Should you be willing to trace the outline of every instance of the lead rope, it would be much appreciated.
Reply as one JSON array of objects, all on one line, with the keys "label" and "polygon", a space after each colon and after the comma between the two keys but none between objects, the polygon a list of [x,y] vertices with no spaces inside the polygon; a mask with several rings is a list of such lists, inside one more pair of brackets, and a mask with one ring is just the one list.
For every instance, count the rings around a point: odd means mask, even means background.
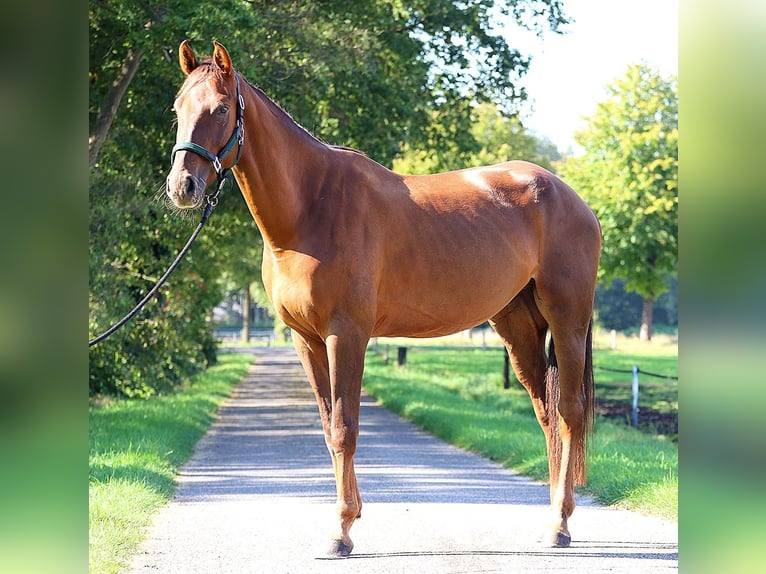
[{"label": "lead rope", "polygon": [[167,270],[160,278],[156,284],[142,300],[124,317],[103,333],[95,338],[89,341],[88,346],[89,348],[103,341],[123,326],[135,316],[156,294],[191,248],[191,246],[207,221],[218,202],[218,197],[228,179],[228,169],[218,174],[219,178],[219,183],[215,192],[206,196],[206,201],[200,221],[187,242],[173,261]]},{"label": "lead rope", "polygon": [[148,294],[122,319],[99,336],[89,341],[89,348],[104,340],[133,318],[157,292],[187,253],[196,238],[218,202],[218,197],[228,179],[230,168],[221,169],[221,159],[229,153],[235,144],[237,145],[237,155],[233,167],[239,162],[244,141],[244,115],[245,103],[240,91],[240,82],[239,75],[235,75],[237,99],[237,118],[235,130],[218,155],[214,155],[203,147],[192,142],[179,142],[173,148],[171,154],[171,165],[177,151],[184,150],[194,152],[212,163],[218,178],[218,185],[215,192],[206,196],[206,202],[200,222],[183,248],[167,270]]}]

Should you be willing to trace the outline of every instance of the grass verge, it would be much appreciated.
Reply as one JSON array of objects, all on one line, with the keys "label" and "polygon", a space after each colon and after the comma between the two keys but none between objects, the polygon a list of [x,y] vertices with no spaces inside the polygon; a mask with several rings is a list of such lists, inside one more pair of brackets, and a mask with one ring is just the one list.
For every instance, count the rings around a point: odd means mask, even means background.
[{"label": "grass verge", "polygon": [[[419,349],[413,346],[408,353],[406,367],[386,365],[382,356],[371,352],[367,355],[364,388],[386,407],[406,417],[433,434],[451,443],[489,458],[537,480],[548,481],[547,458],[543,435],[536,420],[527,392],[516,382],[508,391],[502,388],[502,354],[493,349]],[[603,504],[614,505],[677,521],[678,509],[678,446],[665,437],[648,435],[628,426],[612,423],[598,416],[589,454],[588,486],[583,489]],[[661,368],[656,361],[653,368]]]},{"label": "grass verge", "polygon": [[175,489],[174,477],[182,464],[191,456],[194,446],[212,423],[219,407],[229,395],[233,386],[244,377],[252,360],[250,355],[219,355],[219,364],[198,375],[175,393],[143,400],[101,399],[92,403],[89,409],[89,566],[90,574],[112,574],[120,571],[141,540],[154,512],[169,500]]}]

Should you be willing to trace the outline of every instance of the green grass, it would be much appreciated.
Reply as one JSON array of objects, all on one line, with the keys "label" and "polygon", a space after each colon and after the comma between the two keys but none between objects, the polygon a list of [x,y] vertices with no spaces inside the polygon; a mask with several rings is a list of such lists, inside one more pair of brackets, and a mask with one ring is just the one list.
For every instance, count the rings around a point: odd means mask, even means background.
[{"label": "green grass", "polygon": [[[391,365],[386,365],[381,355],[370,352],[367,357],[364,386],[366,390],[388,408],[403,415],[434,435],[463,448],[476,452],[535,479],[548,481],[547,459],[543,435],[536,420],[526,391],[515,380],[509,390],[502,389],[503,354],[499,349],[411,348],[404,368],[395,366],[395,348],[391,354]],[[599,417],[589,451],[588,486],[584,489],[604,504],[615,505],[677,521],[678,447],[668,438],[648,435],[628,426],[613,423]],[[650,350],[638,351],[641,368],[665,374],[678,363],[672,352],[659,351],[654,353]],[[623,353],[610,350],[606,356],[597,350],[594,363],[609,360],[608,366],[632,365],[637,352]],[[603,373],[597,372],[599,382]]]},{"label": "green grass", "polygon": [[234,384],[243,378],[252,359],[249,355],[220,355],[219,364],[200,374],[175,393],[143,400],[100,399],[93,401],[89,409],[89,569],[92,574],[109,574],[119,572],[140,542],[155,512],[170,499],[175,489],[174,477],[182,464],[191,456],[194,446],[213,421],[220,405],[229,396]]}]

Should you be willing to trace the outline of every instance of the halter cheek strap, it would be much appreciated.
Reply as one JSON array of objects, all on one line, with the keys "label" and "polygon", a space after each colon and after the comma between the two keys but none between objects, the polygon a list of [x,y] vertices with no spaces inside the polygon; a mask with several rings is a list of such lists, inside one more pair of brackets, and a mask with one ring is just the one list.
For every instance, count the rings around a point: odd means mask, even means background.
[{"label": "halter cheek strap", "polygon": [[[171,164],[173,163],[176,152],[183,150],[193,152],[211,162],[219,180],[219,187],[228,174],[228,170],[239,162],[244,140],[244,114],[245,104],[240,92],[240,82],[239,75],[235,75],[237,96],[237,113],[236,126],[232,134],[227,142],[219,152],[215,155],[203,147],[193,142],[179,142],[172,148],[171,159]],[[221,159],[223,158],[231,151],[235,144],[237,144],[237,153],[235,161],[230,168],[222,169]]]}]

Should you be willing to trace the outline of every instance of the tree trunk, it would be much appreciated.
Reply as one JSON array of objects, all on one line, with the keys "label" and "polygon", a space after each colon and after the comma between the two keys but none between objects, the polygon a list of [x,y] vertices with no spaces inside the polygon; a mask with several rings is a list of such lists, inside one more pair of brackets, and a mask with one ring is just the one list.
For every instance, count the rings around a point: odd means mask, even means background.
[{"label": "tree trunk", "polygon": [[130,83],[138,70],[144,51],[129,48],[126,59],[107,93],[94,128],[94,132],[89,135],[89,169],[95,165],[101,148],[106,138],[121,101]]},{"label": "tree trunk", "polygon": [[651,340],[652,334],[652,323],[654,299],[652,298],[644,298],[643,303],[642,316],[640,334],[640,340],[645,341]]},{"label": "tree trunk", "polygon": [[244,291],[242,301],[242,314],[243,322],[241,334],[241,341],[247,344],[250,340],[251,320],[250,322],[251,308],[251,299],[249,285],[244,288]]}]

